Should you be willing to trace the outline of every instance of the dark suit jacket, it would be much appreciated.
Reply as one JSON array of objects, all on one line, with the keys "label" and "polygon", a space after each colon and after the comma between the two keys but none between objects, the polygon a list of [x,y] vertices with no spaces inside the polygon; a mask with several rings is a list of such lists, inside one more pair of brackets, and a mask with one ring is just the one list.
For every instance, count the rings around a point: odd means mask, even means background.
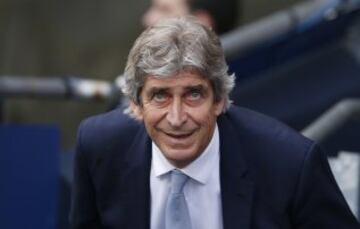
[{"label": "dark suit jacket", "polygon": [[[314,143],[278,122],[255,112],[233,106],[218,118],[218,124],[220,136],[220,174],[224,229],[354,229],[360,227],[348,207],[331,173],[325,156]],[[75,166],[75,177],[71,217],[72,228],[95,228],[150,229],[150,195],[149,180],[151,156],[151,142],[142,123],[133,120],[122,114],[119,109],[111,112],[88,119],[82,123],[79,130]]]}]

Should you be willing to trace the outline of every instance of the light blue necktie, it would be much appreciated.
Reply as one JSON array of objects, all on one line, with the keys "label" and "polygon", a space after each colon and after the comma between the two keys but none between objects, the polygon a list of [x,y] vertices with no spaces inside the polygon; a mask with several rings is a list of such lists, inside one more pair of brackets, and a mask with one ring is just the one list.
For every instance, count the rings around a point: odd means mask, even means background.
[{"label": "light blue necktie", "polygon": [[191,229],[191,225],[189,213],[184,195],[183,190],[184,185],[188,181],[189,177],[183,173],[178,170],[173,170],[171,173],[171,187],[166,206],[165,219],[165,229]]}]

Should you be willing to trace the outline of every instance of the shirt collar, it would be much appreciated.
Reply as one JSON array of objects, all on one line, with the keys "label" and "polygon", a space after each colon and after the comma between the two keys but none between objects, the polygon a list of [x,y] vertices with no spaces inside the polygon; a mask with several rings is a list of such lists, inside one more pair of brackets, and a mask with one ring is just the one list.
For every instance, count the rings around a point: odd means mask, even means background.
[{"label": "shirt collar", "polygon": [[[178,170],[180,170],[194,180],[202,184],[206,184],[210,176],[215,163],[219,163],[219,136],[218,127],[216,124],[213,135],[210,142],[206,148],[197,159],[192,162],[187,166]],[[154,171],[155,176],[159,177],[166,174],[172,170],[177,168],[168,161],[154,142],[152,142],[152,164]]]}]

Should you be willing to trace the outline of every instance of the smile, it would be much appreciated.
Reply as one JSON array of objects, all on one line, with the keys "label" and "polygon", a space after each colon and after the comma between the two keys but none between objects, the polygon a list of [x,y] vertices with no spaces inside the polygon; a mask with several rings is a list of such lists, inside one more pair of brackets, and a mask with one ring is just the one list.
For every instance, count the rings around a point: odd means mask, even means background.
[{"label": "smile", "polygon": [[192,132],[185,134],[180,134],[166,133],[165,134],[173,138],[182,139],[182,138],[186,138],[192,135],[194,133]]},{"label": "smile", "polygon": [[190,131],[182,132],[184,131],[178,132],[164,131],[160,131],[168,137],[175,140],[175,139],[178,140],[184,140],[192,136],[196,131],[194,130]]}]

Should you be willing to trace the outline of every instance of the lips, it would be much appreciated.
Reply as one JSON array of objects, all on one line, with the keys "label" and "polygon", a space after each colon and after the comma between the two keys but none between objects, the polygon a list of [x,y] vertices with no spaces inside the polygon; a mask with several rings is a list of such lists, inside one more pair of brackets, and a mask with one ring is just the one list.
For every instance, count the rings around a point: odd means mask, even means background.
[{"label": "lips", "polygon": [[170,130],[170,131],[159,129],[159,131],[163,133],[163,134],[171,139],[176,140],[185,140],[192,136],[196,131],[196,128],[195,130],[183,131],[185,130],[178,131]]},{"label": "lips", "polygon": [[165,134],[173,138],[177,138],[179,139],[186,138],[192,135],[193,132],[187,133],[180,133],[182,134],[174,133],[176,134],[172,133],[166,133],[165,131]]}]

